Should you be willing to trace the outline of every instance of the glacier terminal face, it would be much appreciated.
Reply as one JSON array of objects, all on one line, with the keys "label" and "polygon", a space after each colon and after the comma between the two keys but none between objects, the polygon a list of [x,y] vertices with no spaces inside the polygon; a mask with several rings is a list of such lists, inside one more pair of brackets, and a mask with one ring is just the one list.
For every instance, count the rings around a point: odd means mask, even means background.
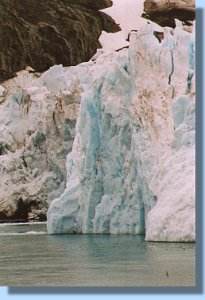
[{"label": "glacier terminal face", "polygon": [[[50,202],[61,194],[65,188],[66,178],[66,170],[65,165],[67,153],[71,151],[75,133],[75,126],[81,99],[81,83],[79,83],[77,75],[78,67],[73,74],[71,68],[63,68],[61,65],[53,67],[41,76],[35,73],[31,73],[27,70],[19,72],[18,76],[5,82],[0,87],[0,175],[1,179],[0,186],[0,222],[18,221],[39,221],[46,220],[47,209]],[[80,68],[82,73],[84,68]]]},{"label": "glacier terminal face", "polygon": [[[64,233],[100,233],[123,234],[145,234],[147,240],[162,241],[193,241],[195,237],[195,214],[194,177],[195,160],[194,155],[195,137],[194,118],[195,114],[194,57],[194,41],[193,34],[186,32],[179,26],[174,30],[160,27],[151,23],[147,25],[138,32],[132,32],[130,36],[130,48],[114,53],[99,55],[94,62],[87,65],[87,70],[83,74],[83,79],[78,65],[78,75],[83,87],[80,109],[72,151],[67,157],[67,184],[63,194],[52,202],[48,212],[48,230],[49,234]],[[163,39],[156,38],[155,32],[160,33]]]},{"label": "glacier terminal face", "polygon": [[[130,115],[129,108],[131,104],[132,96],[132,82],[129,73],[129,67],[127,51],[125,50],[119,54],[115,54],[111,62],[109,56],[103,60],[103,64],[96,67],[96,71],[95,79],[87,90],[81,103],[80,115],[77,126],[77,133],[74,144],[72,153],[68,156],[67,165],[68,178],[67,187],[63,195],[52,203],[51,207],[48,214],[48,232],[67,233],[79,232],[82,233],[130,233],[137,234],[144,233],[144,198],[149,198],[149,204],[152,200],[152,194],[146,187],[146,183],[142,183],[139,170],[140,166],[140,162],[136,156],[137,151],[135,142],[133,138],[138,128],[138,123],[134,124]],[[106,68],[104,68],[106,59],[107,59]]]}]

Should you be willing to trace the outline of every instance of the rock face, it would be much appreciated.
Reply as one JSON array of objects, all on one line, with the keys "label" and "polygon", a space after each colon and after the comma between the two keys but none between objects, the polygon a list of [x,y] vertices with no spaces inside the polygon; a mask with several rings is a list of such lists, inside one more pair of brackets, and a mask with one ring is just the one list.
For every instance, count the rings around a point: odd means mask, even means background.
[{"label": "rock face", "polygon": [[144,5],[144,12],[143,16],[157,23],[162,26],[167,26],[174,27],[176,26],[175,19],[178,19],[186,23],[186,22],[189,23],[189,21],[193,21],[195,18],[195,0],[145,0]]},{"label": "rock face", "polygon": [[[147,240],[162,241],[191,241],[195,240],[194,153],[194,138],[195,134],[194,123],[195,110],[194,63],[194,40],[192,35],[178,27],[174,31],[157,27],[148,23],[145,28],[138,32],[133,32],[130,37],[130,48],[112,54],[100,56],[94,64],[89,66],[90,76],[84,79],[83,85],[84,89],[72,152],[67,156],[67,183],[66,188],[62,195],[51,203],[48,213],[48,233],[110,233],[117,234],[121,233],[140,234],[145,232]],[[159,41],[153,34],[160,31],[164,39]]]},{"label": "rock face", "polygon": [[2,46],[0,52],[0,82],[14,76],[16,72],[24,69],[28,66],[40,72],[47,70],[51,66],[57,64],[62,64],[66,66],[76,65],[84,61],[88,61],[100,46],[98,39],[102,31],[115,32],[121,28],[112,20],[114,19],[97,10],[112,6],[112,1],[108,0],[100,0],[96,1],[86,0],[28,0],[2,0],[0,3],[0,43]]}]

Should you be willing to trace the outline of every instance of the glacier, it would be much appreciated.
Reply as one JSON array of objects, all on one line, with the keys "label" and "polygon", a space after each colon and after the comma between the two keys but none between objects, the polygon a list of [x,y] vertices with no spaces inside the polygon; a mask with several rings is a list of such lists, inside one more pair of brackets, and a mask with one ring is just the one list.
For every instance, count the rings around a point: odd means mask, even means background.
[{"label": "glacier", "polygon": [[[48,212],[48,233],[53,234],[85,233],[106,234],[144,234],[147,241],[195,241],[195,98],[195,71],[194,67],[195,45],[194,28],[192,33],[184,31],[179,21],[175,30],[163,28],[150,22],[137,31],[130,32],[130,48],[108,53],[102,51],[87,63],[82,64],[72,68],[72,72],[67,71],[63,78],[72,83],[73,71],[78,79],[79,87],[82,91],[81,98],[80,110],[76,126],[76,132],[72,150],[67,156],[66,168],[67,172],[66,188],[60,197],[51,202]],[[163,37],[162,41],[156,38],[155,33],[161,33]],[[53,77],[50,69],[47,73],[48,79]]]},{"label": "glacier", "polygon": [[[3,83],[0,87],[0,175],[1,179],[0,184],[0,221],[37,221],[46,220],[47,209],[51,201],[62,194],[65,188],[66,174],[65,164],[67,153],[71,151],[75,133],[75,126],[80,104],[81,92],[78,82],[74,73],[71,81],[66,80],[66,75],[67,69],[60,66],[55,66],[49,70],[49,76],[46,71],[42,75],[24,70],[18,73],[16,77]],[[69,71],[69,78],[71,78],[72,67]]]}]

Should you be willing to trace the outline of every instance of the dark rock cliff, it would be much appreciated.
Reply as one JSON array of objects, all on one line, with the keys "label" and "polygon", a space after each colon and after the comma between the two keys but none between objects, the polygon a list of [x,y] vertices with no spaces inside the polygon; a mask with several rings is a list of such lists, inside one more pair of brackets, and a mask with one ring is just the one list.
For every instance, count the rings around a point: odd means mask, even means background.
[{"label": "dark rock cliff", "polygon": [[187,24],[195,19],[195,0],[145,0],[144,5],[144,12],[143,17],[144,17],[153,21],[157,23],[162,26],[176,27],[175,26],[175,19],[179,19]]},{"label": "dark rock cliff", "polygon": [[99,0],[97,1],[87,0],[2,0],[0,2],[0,81],[5,80],[15,75],[16,72],[29,66],[40,72],[44,71],[54,64],[73,65],[89,60],[100,46],[98,39],[102,31],[113,32],[119,31],[119,27],[112,18],[97,10],[112,6],[112,0]]}]

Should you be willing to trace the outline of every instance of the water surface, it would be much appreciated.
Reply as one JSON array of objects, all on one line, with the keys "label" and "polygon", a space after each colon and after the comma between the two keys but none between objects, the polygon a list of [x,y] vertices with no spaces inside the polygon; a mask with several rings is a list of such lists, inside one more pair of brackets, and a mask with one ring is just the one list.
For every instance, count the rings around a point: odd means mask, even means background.
[{"label": "water surface", "polygon": [[133,236],[123,235],[119,236],[107,235],[72,235],[50,236],[46,234],[46,224],[24,225],[24,224],[0,225],[0,285],[15,286],[36,286],[99,287],[116,287],[179,286],[195,286],[195,244],[177,243],[155,243],[145,242],[143,236]]}]

